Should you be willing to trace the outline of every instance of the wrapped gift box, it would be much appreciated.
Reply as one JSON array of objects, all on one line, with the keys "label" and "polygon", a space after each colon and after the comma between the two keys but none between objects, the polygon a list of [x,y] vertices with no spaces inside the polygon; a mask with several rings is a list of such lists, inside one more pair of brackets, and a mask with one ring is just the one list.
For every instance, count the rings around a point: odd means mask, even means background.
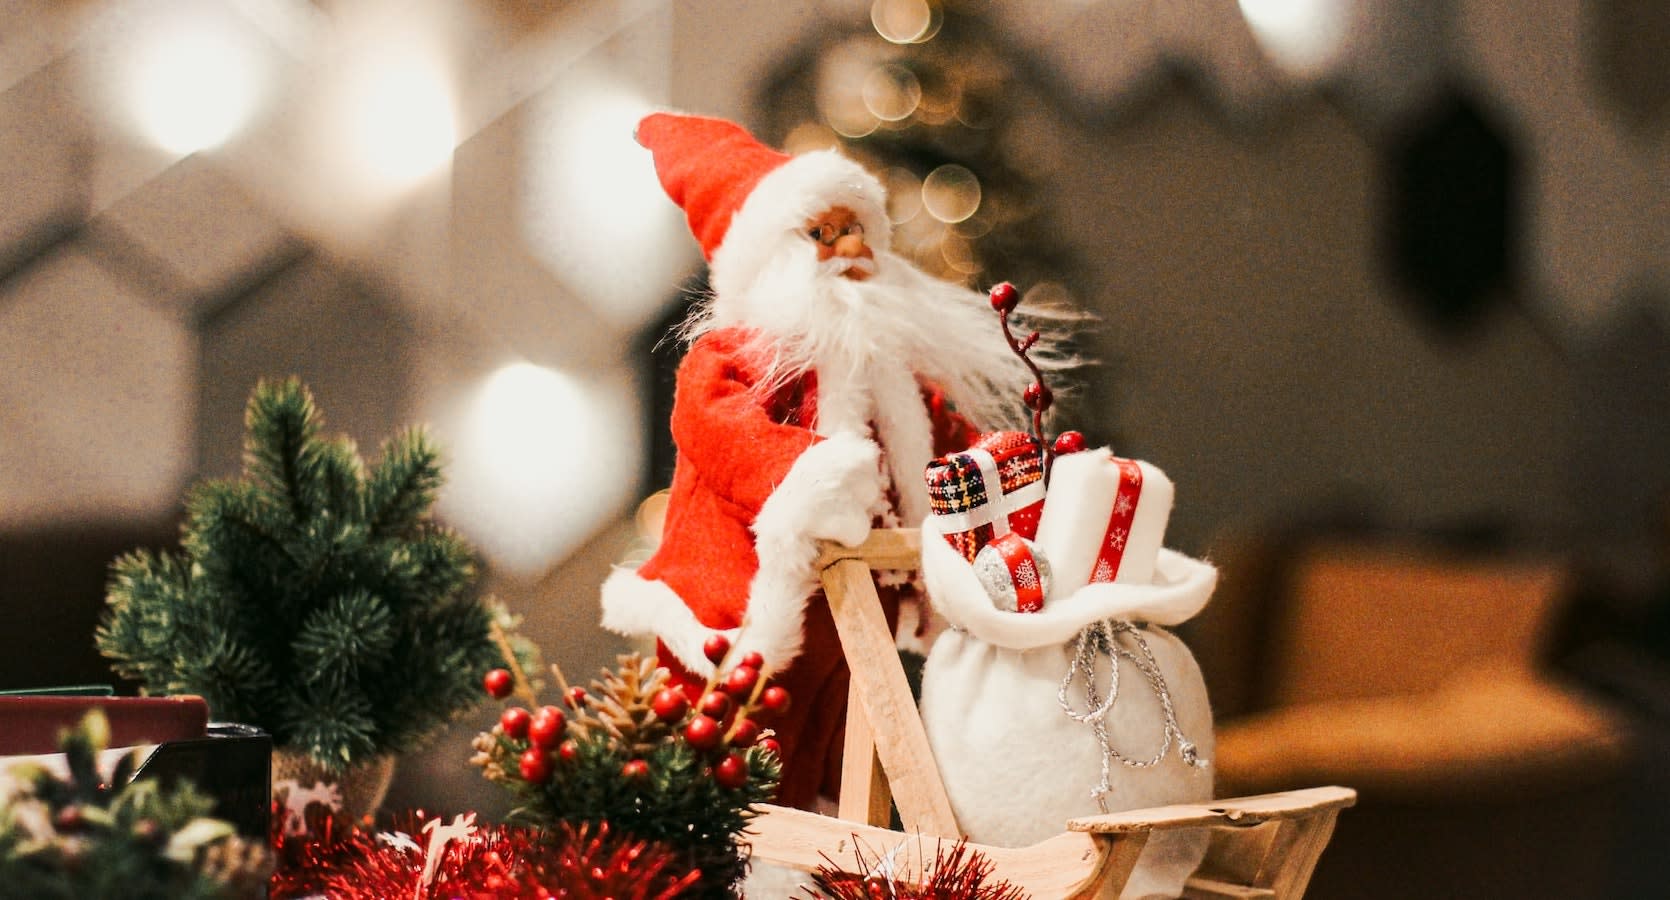
[{"label": "wrapped gift box", "polygon": [[1144,461],[1120,458],[1103,448],[1058,456],[1051,472],[1050,499],[1039,522],[1037,541],[1053,565],[1056,590],[1065,596],[1085,584],[1099,582],[1150,584],[1173,504],[1174,486],[1160,469]]},{"label": "wrapped gift box", "polygon": [[947,541],[969,562],[995,537],[1012,532],[1028,539],[1035,537],[1044,503],[1043,459],[1040,444],[1030,433],[1007,431],[985,434],[968,450],[938,458],[928,465],[925,474],[934,524]]}]

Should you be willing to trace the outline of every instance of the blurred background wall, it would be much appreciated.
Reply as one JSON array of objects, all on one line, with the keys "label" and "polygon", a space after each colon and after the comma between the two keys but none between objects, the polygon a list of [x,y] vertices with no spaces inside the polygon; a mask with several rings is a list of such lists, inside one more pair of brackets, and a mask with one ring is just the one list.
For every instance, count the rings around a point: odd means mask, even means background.
[{"label": "blurred background wall", "polygon": [[[0,8],[0,689],[110,679],[91,643],[109,560],[131,546],[171,546],[188,485],[238,471],[242,405],[258,377],[298,374],[313,388],[330,428],[354,436],[367,454],[403,424],[427,423],[450,457],[441,514],[483,551],[486,590],[526,617],[526,632],[571,673],[591,673],[624,647],[596,627],[596,588],[611,565],[639,551],[632,509],[671,472],[664,417],[674,348],[658,342],[681,314],[701,259],[630,133],[642,111],[665,106],[737,119],[791,148],[839,143],[887,178],[905,246],[925,265],[981,288],[1001,279],[1098,315],[1083,350],[1097,361],[1056,421],[1163,467],[1179,486],[1169,543],[1217,559],[1240,537],[1326,523],[1557,557],[1573,576],[1564,649],[1607,648],[1587,671],[1629,669],[1626,704],[1661,711],[1670,442],[1670,12],[1648,0],[998,0],[769,2],[245,0],[157,2],[6,0]],[[402,767],[391,803],[482,809],[460,742],[482,722],[469,722]]]}]

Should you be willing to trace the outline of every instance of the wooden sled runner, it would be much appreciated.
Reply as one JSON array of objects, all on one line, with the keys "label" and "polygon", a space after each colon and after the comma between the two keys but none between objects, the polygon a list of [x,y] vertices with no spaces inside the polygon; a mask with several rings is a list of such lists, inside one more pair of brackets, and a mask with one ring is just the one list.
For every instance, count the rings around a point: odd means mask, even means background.
[{"label": "wooden sled runner", "polygon": [[[828,543],[819,562],[822,580],[852,677],[837,818],[768,804],[749,828],[754,859],[806,871],[849,858],[855,840],[871,854],[886,854],[905,841],[924,841],[931,859],[935,837],[954,842],[961,835],[871,578],[872,569],[916,568],[920,561],[920,533],[914,529],[876,530],[856,549]],[[1299,898],[1304,894],[1316,862],[1330,839],[1339,810],[1355,803],[1356,792],[1342,786],[1320,788],[1122,812],[1069,820],[1060,834],[1028,847],[1008,848],[968,843],[993,862],[996,874],[1040,900],[1118,898],[1149,835],[1158,830],[1200,827],[1212,829],[1207,858],[1186,886],[1184,898]],[[895,805],[904,828],[889,829]]]}]

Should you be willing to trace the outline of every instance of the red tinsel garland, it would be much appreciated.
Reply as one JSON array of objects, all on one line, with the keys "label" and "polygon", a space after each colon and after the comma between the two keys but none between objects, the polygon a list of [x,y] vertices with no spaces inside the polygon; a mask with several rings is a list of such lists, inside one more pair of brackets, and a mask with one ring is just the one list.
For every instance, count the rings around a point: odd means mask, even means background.
[{"label": "red tinsel garland", "polygon": [[[445,844],[427,887],[419,891],[426,865],[423,832],[426,816],[418,811],[403,826],[375,834],[364,828],[351,828],[335,837],[274,838],[279,864],[270,884],[271,900],[300,900],[318,895],[336,900],[578,900],[676,900],[700,880],[700,871],[681,870],[673,852],[659,845],[611,832],[607,825],[562,828],[553,832],[499,825],[479,826],[471,834]],[[319,833],[329,835],[328,823]]]},{"label": "red tinsel garland", "polygon": [[1007,881],[988,883],[996,867],[988,857],[967,847],[965,841],[958,841],[948,850],[943,842],[938,843],[933,861],[914,874],[908,863],[900,865],[890,857],[884,861],[880,854],[867,855],[863,846],[855,844],[853,851],[858,871],[843,870],[825,855],[827,862],[812,873],[811,897],[817,900],[1028,900],[1028,895],[1020,888]]}]

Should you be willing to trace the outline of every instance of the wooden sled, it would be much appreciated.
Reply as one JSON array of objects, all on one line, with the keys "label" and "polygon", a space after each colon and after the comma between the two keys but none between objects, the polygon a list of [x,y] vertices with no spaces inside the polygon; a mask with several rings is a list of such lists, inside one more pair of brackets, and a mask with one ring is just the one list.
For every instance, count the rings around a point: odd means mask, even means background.
[{"label": "wooden sled", "polygon": [[[749,828],[754,859],[809,872],[822,865],[850,863],[855,840],[872,859],[908,842],[907,858],[933,858],[938,837],[950,847],[961,835],[870,575],[873,569],[912,569],[920,566],[920,533],[914,529],[876,530],[856,549],[828,543],[819,561],[823,585],[852,675],[841,789],[835,818],[768,804]],[[1128,811],[1069,820],[1060,834],[1022,849],[967,844],[994,862],[995,877],[1013,883],[1038,900],[1118,898],[1150,833],[1164,829],[1206,827],[1212,831],[1208,854],[1182,896],[1189,898],[1299,898],[1304,894],[1316,862],[1331,837],[1338,811],[1355,803],[1355,791],[1341,786]],[[888,828],[896,806],[902,830]]]}]

